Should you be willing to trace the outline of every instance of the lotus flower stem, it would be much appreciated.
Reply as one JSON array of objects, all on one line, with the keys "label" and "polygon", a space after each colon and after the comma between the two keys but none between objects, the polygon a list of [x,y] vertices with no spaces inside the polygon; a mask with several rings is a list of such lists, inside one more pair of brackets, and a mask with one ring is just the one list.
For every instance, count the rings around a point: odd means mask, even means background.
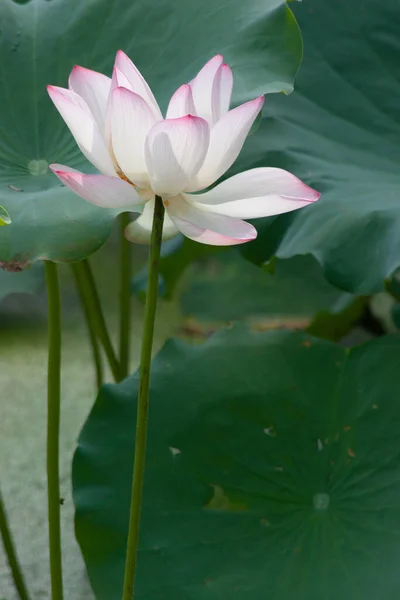
[{"label": "lotus flower stem", "polygon": [[89,305],[97,335],[102,345],[115,381],[117,382],[122,379],[120,365],[112,344],[108,331],[97,288],[95,279],[88,259],[75,263],[75,269],[79,276],[81,285],[87,301]]},{"label": "lotus flower stem", "polygon": [[124,233],[125,229],[130,223],[130,213],[124,213],[120,215],[121,233],[121,250],[120,273],[120,294],[119,298],[120,302],[119,314],[120,320],[119,347],[119,357],[121,378],[127,377],[129,370],[130,346],[131,318],[131,289],[130,291],[132,272],[132,245],[125,237]]},{"label": "lotus flower stem", "polygon": [[96,331],[94,309],[91,305],[90,298],[86,292],[84,277],[82,277],[82,271],[77,267],[77,263],[72,263],[71,267],[75,278],[76,286],[79,295],[83,310],[87,326],[92,352],[96,375],[96,385],[98,390],[103,382],[103,370],[102,359]]},{"label": "lotus flower stem", "polygon": [[156,196],[151,237],[151,242],[149,260],[149,269],[141,352],[140,365],[140,377],[137,412],[136,437],[129,525],[123,594],[123,600],[131,600],[134,596],[134,587],[139,535],[139,529],[144,477],[148,417],[150,372],[158,289],[159,262],[164,218],[164,207],[160,197]]},{"label": "lotus flower stem", "polygon": [[29,596],[25,582],[18,559],[11,533],[2,496],[0,491],[0,531],[3,542],[5,552],[11,571],[16,590],[17,590],[20,600],[29,600]]},{"label": "lotus flower stem", "polygon": [[62,600],[63,596],[60,515],[59,451],[60,415],[60,387],[61,365],[61,300],[57,264],[49,261],[45,261],[46,280],[48,299],[48,405],[47,428],[47,466],[48,500],[49,544],[50,558],[50,567],[52,600]]}]

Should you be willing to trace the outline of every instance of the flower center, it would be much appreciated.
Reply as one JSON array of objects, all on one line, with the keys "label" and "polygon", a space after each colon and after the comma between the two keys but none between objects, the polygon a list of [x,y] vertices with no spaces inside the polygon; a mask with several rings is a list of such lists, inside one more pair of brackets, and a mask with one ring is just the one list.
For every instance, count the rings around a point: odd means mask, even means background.
[{"label": "flower center", "polygon": [[136,189],[138,187],[120,170],[118,170],[117,173],[119,177],[120,178],[125,181],[131,185]]},{"label": "flower center", "polygon": [[154,197],[154,194],[150,187],[146,187],[142,188],[140,187],[129,179],[122,170],[118,168],[117,173],[118,177],[126,182],[131,185],[143,200],[145,202],[149,200]]}]

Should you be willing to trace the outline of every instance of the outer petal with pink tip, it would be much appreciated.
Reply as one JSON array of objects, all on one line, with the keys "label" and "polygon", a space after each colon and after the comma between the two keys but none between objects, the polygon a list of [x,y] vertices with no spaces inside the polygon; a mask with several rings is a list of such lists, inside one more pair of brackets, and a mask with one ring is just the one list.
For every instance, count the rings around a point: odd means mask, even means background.
[{"label": "outer petal with pink tip", "polygon": [[67,166],[57,164],[53,164],[49,167],[63,183],[83,199],[93,204],[106,208],[134,207],[143,205],[143,200],[131,185],[119,178],[101,175],[84,174]]},{"label": "outer petal with pink tip", "polygon": [[213,103],[215,115],[215,121],[219,120],[223,116],[229,111],[233,86],[233,75],[229,66],[224,63],[220,67],[216,75],[216,83],[214,87],[214,99]]},{"label": "outer petal with pink tip", "polygon": [[220,55],[216,55],[206,63],[196,76],[190,83],[192,90],[194,103],[197,115],[205,119],[212,125],[217,120],[216,111],[216,100],[217,88],[220,84],[217,75],[223,62],[223,57]]},{"label": "outer petal with pink tip", "polygon": [[[119,87],[124,88],[128,90],[133,91],[132,87],[130,83],[122,72],[114,65],[113,71],[108,99],[106,108],[105,129],[105,136],[107,147],[112,155],[114,151],[112,147],[111,134],[111,116],[113,92]],[[114,155],[114,159],[116,163],[116,160]]]},{"label": "outer petal with pink tip", "polygon": [[129,82],[132,90],[143,98],[153,110],[157,118],[162,118],[161,112],[157,102],[149,86],[144,78],[136,67],[129,58],[123,51],[119,50],[117,53],[115,61],[115,67],[120,70]]},{"label": "outer petal with pink tip", "polygon": [[257,235],[255,228],[250,224],[238,219],[211,213],[200,209],[190,203],[182,196],[178,196],[168,201],[167,211],[171,219],[179,230],[187,237],[201,243],[222,246],[226,246],[245,243],[254,239]]},{"label": "outer petal with pink tip", "polygon": [[111,85],[111,79],[103,74],[78,66],[75,66],[72,70],[69,79],[69,88],[81,97],[87,104],[99,128],[100,132],[104,135],[107,103]]},{"label": "outer petal with pink tip", "polygon": [[195,179],[188,187],[187,191],[195,191],[205,189],[220,178],[232,165],[238,156],[249,132],[264,103],[264,96],[260,97],[246,103],[230,111],[218,121],[211,130],[210,135],[210,142],[208,152],[203,164]]},{"label": "outer petal with pink tip", "polygon": [[209,140],[209,128],[207,122],[203,119],[189,115],[181,118],[164,120],[154,125],[147,136],[145,148],[145,157],[151,183],[151,187],[155,193],[164,197],[178,195],[195,176],[202,164],[207,152]]},{"label": "outer petal with pink tip", "polygon": [[104,174],[111,175],[115,174],[115,170],[103,137],[86,102],[75,92],[54,86],[48,86],[47,89],[50,97],[70,130],[82,152],[91,163]]},{"label": "outer petal with pink tip", "polygon": [[287,171],[277,168],[256,168],[236,175],[226,180],[208,192],[194,195],[187,194],[189,201],[194,202],[200,209],[223,215],[245,219],[264,217],[285,213],[301,208],[318,200],[320,196],[318,192]]}]

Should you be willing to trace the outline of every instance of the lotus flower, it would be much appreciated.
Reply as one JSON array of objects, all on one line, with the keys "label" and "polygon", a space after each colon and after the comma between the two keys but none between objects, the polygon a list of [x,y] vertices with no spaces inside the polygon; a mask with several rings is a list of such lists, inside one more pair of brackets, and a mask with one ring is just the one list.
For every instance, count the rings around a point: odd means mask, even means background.
[{"label": "lotus flower", "polygon": [[317,200],[320,194],[286,171],[276,168],[257,168],[240,173],[205,191],[224,175],[238,157],[247,136],[264,103],[263,95],[229,111],[233,82],[232,71],[219,54],[212,58],[189,84],[182,85],[171,97],[165,120],[149,86],[136,67],[123,52],[118,51],[112,78],[76,65],[69,76],[69,89],[48,86],[49,95],[69,128],[82,152],[101,174],[84,174],[67,166],[56,164],[49,166],[62,182],[85,200],[102,207],[118,207],[142,213],[125,231],[126,237],[134,242],[149,243],[156,194],[161,196],[166,210],[162,239],[167,239],[180,232],[198,242],[215,245],[239,244],[255,239],[257,230],[244,220],[280,214],[303,207]]}]

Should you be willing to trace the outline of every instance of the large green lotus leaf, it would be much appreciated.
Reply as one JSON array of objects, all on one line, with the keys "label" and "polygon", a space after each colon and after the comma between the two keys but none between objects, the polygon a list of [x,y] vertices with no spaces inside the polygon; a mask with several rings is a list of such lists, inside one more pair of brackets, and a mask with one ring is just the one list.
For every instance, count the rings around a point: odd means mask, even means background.
[{"label": "large green lotus leaf", "polygon": [[304,326],[320,311],[330,309],[334,312],[353,300],[353,296],[328,284],[323,276],[321,266],[310,256],[301,256],[285,261],[277,260],[273,273],[267,273],[244,260],[239,253],[229,251],[218,255],[192,263],[185,281],[185,286],[180,301],[184,314],[205,321],[226,321],[247,318],[257,318],[273,325],[274,321],[291,324],[304,321]]},{"label": "large green lotus leaf", "polygon": [[[201,244],[185,238],[180,246],[175,246],[174,250],[163,256],[160,262],[160,271],[163,282],[164,291],[164,295],[169,298],[173,297],[177,286],[183,274],[192,262],[216,255],[226,251],[226,247],[210,246]],[[252,259],[255,253],[259,248],[264,255],[273,256],[287,226],[293,215],[289,213],[280,218],[274,217],[270,219],[262,220],[262,226],[265,231],[268,227],[268,236],[261,235],[251,244],[244,244],[241,248],[243,255],[251,261],[257,263],[261,261]],[[136,285],[136,290],[145,287],[147,276],[147,268],[142,275],[142,285]],[[235,254],[236,249],[232,248]],[[247,255],[245,248],[248,248]]]},{"label": "large green lotus leaf", "polygon": [[[400,405],[398,401],[400,336],[385,337],[351,350],[298,333],[276,332],[257,334],[238,326],[219,332],[202,345],[189,345],[181,341],[170,340],[153,362],[149,435],[136,595],[137,600],[218,600],[232,598],[243,600],[356,600],[394,600],[400,597],[400,463],[399,440]],[[137,373],[120,384],[103,387],[79,439],[73,467],[76,531],[97,600],[119,600],[121,592],[130,490],[138,378]]]},{"label": "large green lotus leaf", "polygon": [[56,162],[87,170],[88,166],[46,93],[46,83],[66,86],[69,72],[75,63],[110,74],[116,51],[121,47],[132,57],[151,84],[163,107],[167,105],[167,99],[181,83],[191,79],[199,67],[214,54],[221,52],[232,65],[235,75],[235,103],[266,92],[290,91],[301,59],[302,44],[298,26],[284,0],[248,0],[224,0],[216,5],[213,0],[195,3],[184,0],[160,0],[150,4],[136,0],[33,0],[23,3],[4,0],[0,5],[0,200],[9,213],[13,224],[0,231],[0,260],[3,267],[14,270],[43,257],[63,261],[77,260],[95,251],[109,235],[116,212],[91,206],[60,186],[60,182],[48,170],[48,163]]},{"label": "large green lotus leaf", "polygon": [[[334,0],[309,0],[301,6],[294,6],[304,38],[305,55],[294,93],[288,98],[271,98],[265,108],[265,116],[257,133],[248,147],[247,166],[254,166],[255,162],[288,168],[323,193],[318,203],[295,214],[277,247],[276,255],[285,258],[299,254],[312,253],[321,263],[330,282],[348,291],[368,293],[382,289],[384,279],[400,265],[400,39],[400,8],[398,0]],[[262,226],[258,243],[242,248],[253,261],[261,262],[269,258],[269,228],[255,220],[255,226]]]}]

